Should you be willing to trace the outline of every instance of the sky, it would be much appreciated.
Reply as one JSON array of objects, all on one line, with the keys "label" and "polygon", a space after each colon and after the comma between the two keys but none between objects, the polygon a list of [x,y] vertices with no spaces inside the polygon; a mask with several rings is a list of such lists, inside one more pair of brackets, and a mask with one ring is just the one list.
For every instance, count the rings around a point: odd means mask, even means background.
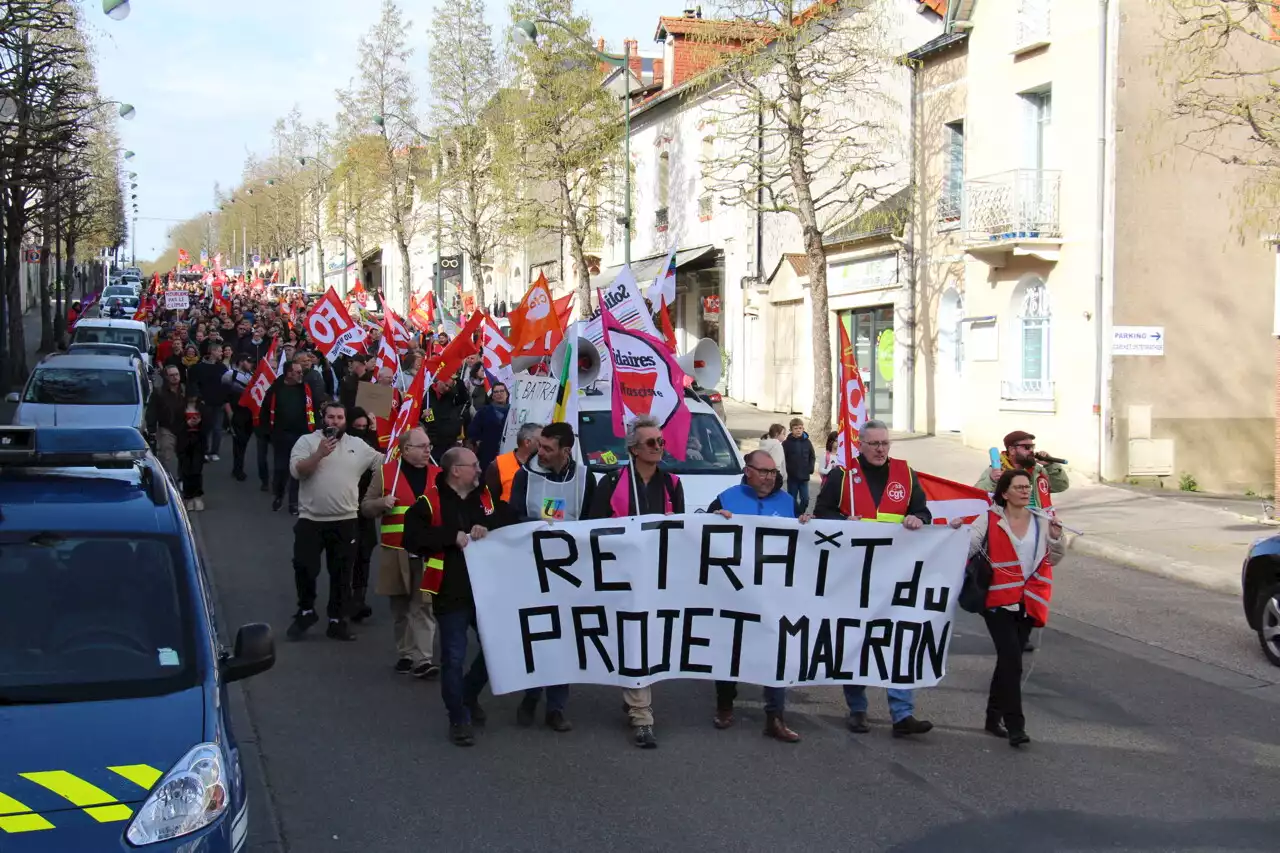
[{"label": "sky", "polygon": [[[335,89],[345,86],[358,69],[357,41],[377,18],[382,0],[131,0],[129,18],[117,23],[102,14],[99,0],[82,0],[93,33],[100,87],[104,98],[133,104],[137,112],[135,120],[118,122],[123,146],[137,153],[128,168],[137,173],[139,213],[135,251],[140,260],[154,258],[165,250],[167,230],[177,223],[212,207],[215,181],[225,189],[236,185],[249,152],[268,153],[271,125],[297,104],[308,121],[320,118],[331,121],[336,111]],[[661,47],[652,41],[659,15],[680,15],[681,1],[620,3],[615,0],[579,0],[579,7],[592,18],[595,33],[620,52],[623,38],[636,37],[641,54],[657,54]],[[427,26],[431,5],[425,0],[399,0],[412,23],[413,69],[424,94],[426,89]],[[506,0],[488,0],[486,17],[499,41],[509,30]]]}]

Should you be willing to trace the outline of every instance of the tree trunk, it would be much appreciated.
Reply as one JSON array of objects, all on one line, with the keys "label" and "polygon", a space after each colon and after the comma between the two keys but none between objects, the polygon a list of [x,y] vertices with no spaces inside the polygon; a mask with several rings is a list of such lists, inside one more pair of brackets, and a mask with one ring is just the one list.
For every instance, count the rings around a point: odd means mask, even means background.
[{"label": "tree trunk", "polygon": [[25,230],[25,197],[11,197],[6,233],[3,312],[7,322],[7,342],[5,362],[0,373],[6,388],[20,385],[25,379],[27,373],[25,336],[23,330],[20,280],[22,235]]},{"label": "tree trunk", "polygon": [[472,287],[476,300],[477,310],[487,311],[487,304],[485,300],[484,275],[482,264],[483,258],[483,248],[479,228],[473,224],[469,236],[470,248],[468,252],[470,260]]},{"label": "tree trunk", "polygon": [[74,280],[74,270],[76,257],[75,252],[77,234],[69,227],[66,237],[65,275],[63,281],[63,287],[59,288],[54,320],[55,324],[56,340],[61,342],[66,332],[66,304],[71,300],[63,298],[67,295],[67,288],[73,288]]},{"label": "tree trunk", "polygon": [[[397,232],[397,240],[404,277],[403,286],[404,296],[402,310],[402,317],[408,317],[411,294],[410,248],[401,227]],[[385,303],[386,295],[384,286],[383,298]]]},{"label": "tree trunk", "polygon": [[56,203],[53,199],[53,194],[46,189],[45,212],[41,222],[41,233],[38,300],[41,319],[41,330],[39,352],[51,352],[54,347],[52,319],[50,304],[50,282],[51,266],[54,262],[51,255],[53,223]]},{"label": "tree trunk", "polygon": [[576,270],[577,284],[576,288],[580,317],[586,319],[592,314],[590,275],[586,262],[584,249],[585,243],[581,228],[573,214],[572,200],[567,183],[562,179],[560,183],[561,201],[564,214],[563,219],[569,239]]}]

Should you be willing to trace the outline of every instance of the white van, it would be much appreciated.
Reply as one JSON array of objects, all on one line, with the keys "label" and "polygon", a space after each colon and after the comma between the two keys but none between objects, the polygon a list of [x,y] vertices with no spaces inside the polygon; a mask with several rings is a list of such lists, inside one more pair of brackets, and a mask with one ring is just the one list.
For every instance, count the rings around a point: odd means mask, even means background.
[{"label": "white van", "polygon": [[147,370],[152,368],[151,352],[151,340],[148,327],[144,322],[126,319],[112,319],[99,317],[81,319],[76,323],[70,343],[110,343],[125,344],[135,347],[142,353]]}]

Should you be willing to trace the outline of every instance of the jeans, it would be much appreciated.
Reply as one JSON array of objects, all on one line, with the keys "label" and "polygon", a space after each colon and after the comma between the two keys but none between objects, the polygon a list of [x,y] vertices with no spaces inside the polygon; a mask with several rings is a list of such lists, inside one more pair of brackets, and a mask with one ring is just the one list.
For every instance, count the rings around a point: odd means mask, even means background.
[{"label": "jeans", "polygon": [[287,483],[289,506],[292,510],[298,506],[298,481],[290,475],[289,468],[290,456],[294,445],[300,436],[295,434],[287,433],[278,433],[273,436],[271,443],[273,448],[273,494],[275,498],[280,499],[284,497]]},{"label": "jeans", "polygon": [[175,485],[181,481],[181,469],[177,447],[178,437],[174,432],[163,427],[158,427],[156,433],[156,454]]},{"label": "jeans", "polygon": [[474,606],[436,614],[441,648],[441,694],[448,713],[450,725],[462,725],[471,723],[470,706],[474,703],[489,680],[482,647],[478,652],[469,670],[464,674],[464,670],[468,641],[468,629],[477,626]]},{"label": "jeans", "polygon": [[[786,687],[772,687],[766,686],[762,688],[764,697],[765,710],[767,714],[781,714],[785,711],[786,693]],[[715,681],[717,710],[731,710],[737,695],[737,683],[729,681]]]},{"label": "jeans", "polygon": [[1023,649],[1033,626],[1025,613],[999,608],[986,610],[982,614],[997,653],[997,659],[990,684],[987,708],[987,716],[1000,718],[1010,732],[1025,731],[1025,718],[1022,707],[1021,688]]},{"label": "jeans", "polygon": [[808,511],[810,499],[809,480],[805,479],[801,480],[788,478],[787,483],[787,492],[796,502],[797,510],[797,514],[803,514]]},{"label": "jeans", "polygon": [[224,425],[225,409],[219,405],[206,405],[204,408],[202,422],[204,429],[202,440],[205,454],[215,455],[219,453]]},{"label": "jeans", "polygon": [[[556,711],[563,712],[566,706],[569,693],[569,685],[546,686],[546,712],[549,714]],[[540,687],[527,689],[524,693],[524,701],[534,706],[539,701],[544,689]]]},{"label": "jeans", "polygon": [[[892,722],[896,723],[908,717],[913,715],[914,707],[913,691],[909,689],[886,688],[887,700]],[[866,687],[862,685],[844,685],[843,690],[845,699],[850,714],[865,713],[868,706],[866,695]]]},{"label": "jeans", "polygon": [[294,543],[293,562],[299,612],[314,610],[317,596],[317,580],[320,572],[322,555],[326,562],[330,581],[327,614],[331,620],[344,620],[350,595],[351,567],[355,543],[357,519],[320,522],[299,518],[294,527]]}]

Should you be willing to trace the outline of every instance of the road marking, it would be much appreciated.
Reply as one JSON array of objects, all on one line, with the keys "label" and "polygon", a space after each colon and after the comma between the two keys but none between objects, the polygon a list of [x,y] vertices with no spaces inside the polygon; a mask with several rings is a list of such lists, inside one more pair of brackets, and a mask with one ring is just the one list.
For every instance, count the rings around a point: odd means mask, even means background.
[{"label": "road marking", "polygon": [[31,831],[53,829],[54,825],[40,815],[33,813],[31,809],[19,801],[0,792],[0,830],[10,834]]},{"label": "road marking", "polygon": [[55,770],[18,774],[22,777],[51,791],[83,809],[90,816],[100,823],[121,821],[129,819],[133,813],[127,805],[121,804],[111,795],[89,782],[66,771]]}]

